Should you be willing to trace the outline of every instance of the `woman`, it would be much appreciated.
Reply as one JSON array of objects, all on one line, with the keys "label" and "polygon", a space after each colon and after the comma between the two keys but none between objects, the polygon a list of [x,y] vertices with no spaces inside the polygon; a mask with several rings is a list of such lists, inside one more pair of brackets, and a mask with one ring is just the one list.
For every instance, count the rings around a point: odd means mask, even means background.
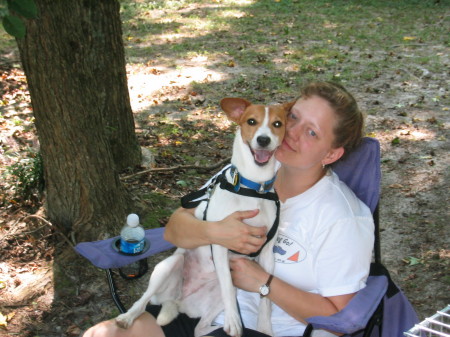
[{"label": "woman", "polygon": [[[281,202],[281,212],[279,230],[275,251],[276,264],[268,298],[274,303],[272,313],[272,325],[275,336],[302,336],[308,316],[331,315],[344,308],[357,291],[364,287],[369,272],[373,243],[373,221],[370,211],[332,171],[328,166],[341,158],[358,144],[362,136],[363,118],[353,97],[341,86],[325,82],[317,82],[306,86],[289,113],[285,138],[275,155],[280,164],[275,187]],[[242,221],[256,215],[258,210],[251,210],[234,213],[219,222],[207,222],[196,219],[192,210],[180,208],[171,217],[166,227],[165,238],[180,247],[193,248],[201,245],[218,244],[245,254],[257,251],[266,240],[265,229],[248,226]],[[245,258],[237,258],[230,261],[233,283],[238,289],[238,298],[246,336],[266,336],[255,331],[260,287],[268,281],[270,275],[256,263]],[[84,336],[191,336],[197,321],[182,315],[163,329],[157,325],[152,315],[145,313],[138,318],[129,330],[118,329],[112,321],[103,322],[87,331]],[[220,328],[223,318],[220,314],[214,323],[211,335],[226,336]],[[330,332],[321,331],[314,336],[333,336]],[[157,316],[158,308],[154,306],[148,310]]]}]

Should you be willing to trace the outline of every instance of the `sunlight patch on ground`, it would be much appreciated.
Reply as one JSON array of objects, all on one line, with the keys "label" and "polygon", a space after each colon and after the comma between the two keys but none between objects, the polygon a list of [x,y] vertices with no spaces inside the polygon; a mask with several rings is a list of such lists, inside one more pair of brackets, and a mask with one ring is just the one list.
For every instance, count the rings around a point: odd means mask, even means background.
[{"label": "sunlight patch on ground", "polygon": [[380,131],[376,132],[373,136],[381,141],[382,140],[388,144],[393,142],[397,137],[401,143],[401,141],[422,141],[441,140],[437,138],[436,132],[431,129],[423,128],[417,128],[413,126],[403,126],[399,129]]},{"label": "sunlight patch on ground", "polygon": [[128,65],[128,82],[131,105],[134,112],[138,112],[144,110],[150,106],[160,104],[166,101],[172,101],[181,99],[183,95],[189,93],[191,82],[215,82],[224,80],[227,75],[219,72],[208,69],[200,64],[205,62],[207,58],[203,56],[198,56],[191,60],[195,63],[192,67],[184,66],[182,70],[165,68],[165,67],[143,67]]},{"label": "sunlight patch on ground", "polygon": [[227,10],[222,13],[222,17],[229,18],[241,18],[247,16],[247,13],[243,11],[237,10]]},{"label": "sunlight patch on ground", "polygon": [[4,275],[1,280],[3,289],[2,294],[2,300],[5,305],[14,306],[23,304],[33,299],[35,295],[36,289],[40,289],[42,292],[49,291],[51,288],[52,275],[51,270],[51,265],[45,266],[16,266],[2,262],[0,265],[0,274]]},{"label": "sunlight patch on ground", "polygon": [[409,140],[415,141],[424,140],[431,140],[435,138],[436,134],[432,131],[428,129],[415,129],[414,127],[410,127],[402,130],[397,131],[396,134],[399,137],[405,138]]}]

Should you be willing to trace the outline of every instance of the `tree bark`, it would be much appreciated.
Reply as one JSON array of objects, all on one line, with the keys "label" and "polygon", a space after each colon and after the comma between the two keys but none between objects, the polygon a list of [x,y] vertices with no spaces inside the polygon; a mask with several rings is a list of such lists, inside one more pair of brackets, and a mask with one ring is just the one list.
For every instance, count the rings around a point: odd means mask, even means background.
[{"label": "tree bark", "polygon": [[129,100],[118,2],[114,0],[35,0],[39,10],[39,19],[27,21],[27,32],[25,38],[17,40],[24,70],[27,78],[45,171],[47,212],[51,221],[63,226],[68,231],[74,231],[79,241],[91,240],[108,235],[117,234],[124,221],[128,208],[126,194],[119,180],[118,171],[128,166],[134,166],[140,162],[140,152],[134,131],[134,123]]}]

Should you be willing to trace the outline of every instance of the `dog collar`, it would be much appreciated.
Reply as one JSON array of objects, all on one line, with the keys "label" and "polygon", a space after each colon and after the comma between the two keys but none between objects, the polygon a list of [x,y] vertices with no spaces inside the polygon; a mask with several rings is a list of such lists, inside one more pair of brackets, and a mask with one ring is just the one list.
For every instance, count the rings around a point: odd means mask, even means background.
[{"label": "dog collar", "polygon": [[241,175],[238,171],[236,167],[232,165],[230,169],[230,172],[232,180],[232,184],[236,192],[239,191],[241,184],[259,193],[267,193],[271,191],[273,187],[276,178],[276,174],[271,180],[261,183],[257,183],[246,178]]}]

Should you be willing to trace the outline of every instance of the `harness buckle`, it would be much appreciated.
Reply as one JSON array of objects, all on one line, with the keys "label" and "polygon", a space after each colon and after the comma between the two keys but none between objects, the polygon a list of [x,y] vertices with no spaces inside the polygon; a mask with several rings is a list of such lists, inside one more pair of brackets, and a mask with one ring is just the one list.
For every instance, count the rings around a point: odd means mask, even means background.
[{"label": "harness buckle", "polygon": [[240,187],[240,176],[238,170],[233,166],[234,167],[231,167],[230,171],[232,182],[233,187],[234,185],[234,190],[235,192],[239,191]]},{"label": "harness buckle", "polygon": [[265,185],[263,184],[261,184],[259,189],[258,192],[258,193],[262,194],[266,192]]}]

